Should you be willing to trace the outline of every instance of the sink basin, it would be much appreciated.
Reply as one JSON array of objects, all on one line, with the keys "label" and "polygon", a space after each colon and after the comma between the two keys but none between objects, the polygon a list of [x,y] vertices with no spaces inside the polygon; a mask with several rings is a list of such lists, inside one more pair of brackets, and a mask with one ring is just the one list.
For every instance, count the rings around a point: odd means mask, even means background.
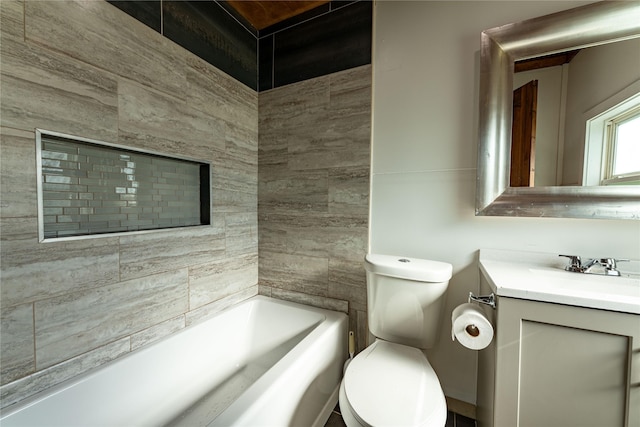
[{"label": "sink basin", "polygon": [[616,311],[640,314],[640,275],[610,276],[569,272],[564,270],[562,260],[558,263],[557,254],[521,253],[514,256],[512,252],[489,250],[481,250],[480,259],[480,268],[496,295],[501,296]]}]

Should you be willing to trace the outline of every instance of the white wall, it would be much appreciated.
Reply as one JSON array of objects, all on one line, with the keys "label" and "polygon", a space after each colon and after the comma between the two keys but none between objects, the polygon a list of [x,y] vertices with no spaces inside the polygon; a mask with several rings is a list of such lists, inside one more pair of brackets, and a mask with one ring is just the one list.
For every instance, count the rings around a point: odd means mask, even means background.
[{"label": "white wall", "polygon": [[450,311],[458,304],[466,301],[467,293],[478,289],[477,255],[480,248],[493,248],[640,259],[640,222],[627,221],[481,217],[474,217],[477,142],[479,35],[482,30],[580,5],[586,2],[468,1],[377,1],[374,11],[373,105],[370,251],[440,260],[453,263],[454,269],[439,345],[428,354],[447,395],[471,403],[476,401],[476,353],[450,341]]}]

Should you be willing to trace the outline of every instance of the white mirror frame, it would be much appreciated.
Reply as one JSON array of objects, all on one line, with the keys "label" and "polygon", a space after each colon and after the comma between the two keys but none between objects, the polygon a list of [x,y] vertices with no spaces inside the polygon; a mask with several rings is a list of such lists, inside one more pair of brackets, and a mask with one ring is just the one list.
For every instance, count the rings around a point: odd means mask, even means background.
[{"label": "white mirror frame", "polygon": [[640,37],[640,1],[603,1],[549,15],[485,30],[481,35],[481,42],[479,110],[479,138],[477,172],[476,215],[490,216],[561,217],[575,218],[640,219],[640,186],[582,187],[578,186],[530,187],[509,187],[509,180],[514,62],[518,60]]}]

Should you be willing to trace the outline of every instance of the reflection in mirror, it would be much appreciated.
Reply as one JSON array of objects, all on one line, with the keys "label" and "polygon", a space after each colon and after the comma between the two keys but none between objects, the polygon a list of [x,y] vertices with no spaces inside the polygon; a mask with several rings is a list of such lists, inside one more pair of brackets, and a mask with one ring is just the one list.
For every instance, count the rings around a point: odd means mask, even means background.
[{"label": "reflection in mirror", "polygon": [[[640,48],[640,2],[603,1],[549,15],[486,30],[481,34],[478,163],[477,174],[476,215],[573,217],[584,218],[640,219],[640,192],[636,165],[623,163],[630,158],[638,159],[637,148],[640,142],[637,131],[637,110],[633,106],[640,97]],[[517,74],[523,74],[522,84],[537,79],[536,106],[536,119],[512,127],[514,89],[522,85],[514,82],[521,77]],[[529,174],[529,183],[511,186],[511,135],[528,126],[534,130],[524,154],[520,175],[524,181]],[[566,65],[530,69],[516,74],[514,63],[576,50]],[[554,116],[543,110],[547,91],[556,97],[552,106],[559,114]],[[550,76],[552,67],[559,67],[555,76]]]},{"label": "reflection in mirror", "polygon": [[[637,111],[640,90],[633,87],[640,85],[640,38],[570,51],[515,62],[513,128],[510,186],[603,185],[640,184],[640,153],[630,151],[640,148],[640,133],[634,133],[637,143],[617,144],[613,138],[630,134],[634,118],[640,121],[640,115]],[[537,96],[524,98],[516,95],[525,91],[535,81]],[[620,132],[606,132],[621,120],[625,121]],[[529,167],[529,180],[519,179],[525,167]],[[598,127],[599,132],[585,133],[585,129],[593,126]],[[526,119],[532,119],[535,126],[526,126]],[[599,120],[603,122],[605,126],[594,124]],[[520,105],[526,99],[526,105]]]}]

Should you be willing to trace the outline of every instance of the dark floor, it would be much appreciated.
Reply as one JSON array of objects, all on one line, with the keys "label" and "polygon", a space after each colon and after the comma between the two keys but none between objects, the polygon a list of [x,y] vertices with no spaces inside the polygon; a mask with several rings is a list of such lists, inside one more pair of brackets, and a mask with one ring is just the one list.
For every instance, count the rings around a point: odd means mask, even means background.
[{"label": "dark floor", "polygon": [[[476,427],[475,420],[449,411],[445,427]],[[339,406],[336,406],[329,419],[325,425],[325,427],[346,427],[346,426],[339,412]]]}]

